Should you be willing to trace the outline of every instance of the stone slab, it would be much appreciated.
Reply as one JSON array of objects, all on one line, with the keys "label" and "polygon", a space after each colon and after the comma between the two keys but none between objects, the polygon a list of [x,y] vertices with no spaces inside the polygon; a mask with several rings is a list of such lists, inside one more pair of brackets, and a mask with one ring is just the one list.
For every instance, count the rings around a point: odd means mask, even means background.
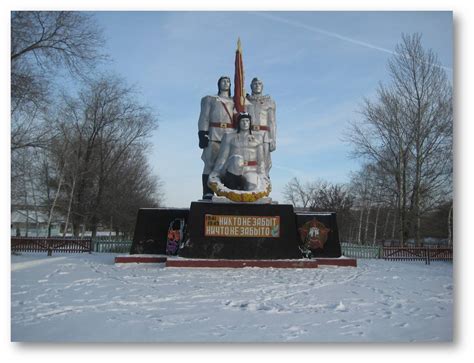
[{"label": "stone slab", "polygon": [[[335,212],[296,212],[296,223],[298,229],[303,227],[305,223],[315,220],[321,223],[330,230],[327,236],[327,239],[322,249],[311,249],[312,257],[336,258],[341,256],[342,254],[339,238],[338,228],[336,214]],[[299,243],[302,243],[301,238]]]},{"label": "stone slab", "polygon": [[357,267],[357,260],[353,258],[315,258],[314,261],[320,266],[326,265],[327,266],[342,266],[353,267]]},{"label": "stone slab", "polygon": [[[285,204],[251,204],[237,203],[231,204],[200,202],[193,202],[190,209],[188,229],[190,240],[184,249],[179,252],[179,256],[190,258],[221,259],[232,259],[236,260],[243,259],[256,260],[267,259],[299,259],[303,257],[299,247],[293,206]],[[278,216],[280,220],[279,237],[243,237],[205,236],[205,219],[206,214],[212,215],[245,216]]]},{"label": "stone slab", "polygon": [[171,222],[176,218],[183,218],[187,222],[189,213],[189,209],[167,208],[143,208],[138,211],[137,219],[133,241],[130,253],[133,254],[166,254],[166,248],[168,229]]},{"label": "stone slab", "polygon": [[117,263],[164,263],[168,260],[166,256],[144,255],[130,255],[128,256],[116,256],[114,262]]},{"label": "stone slab", "polygon": [[248,267],[271,268],[317,268],[318,266],[317,262],[313,260],[224,260],[218,259],[214,260],[204,259],[168,259],[166,262],[166,267],[195,268],[243,268]]}]

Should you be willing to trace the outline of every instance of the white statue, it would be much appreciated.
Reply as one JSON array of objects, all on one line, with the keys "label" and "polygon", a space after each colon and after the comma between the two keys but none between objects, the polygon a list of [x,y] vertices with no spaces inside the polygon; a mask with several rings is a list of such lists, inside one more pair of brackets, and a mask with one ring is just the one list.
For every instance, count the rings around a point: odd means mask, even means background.
[{"label": "white statue", "polygon": [[202,175],[203,195],[203,199],[212,199],[213,191],[209,188],[208,183],[209,174],[213,170],[224,135],[235,131],[233,127],[233,115],[234,103],[230,93],[231,82],[229,77],[225,76],[219,78],[218,83],[218,95],[214,96],[206,96],[201,99],[201,110],[198,125],[199,147],[203,149],[201,158],[204,162],[204,167]]},{"label": "white statue", "polygon": [[260,189],[266,180],[263,144],[262,136],[253,134],[251,127],[251,116],[247,113],[240,113],[238,117],[238,126],[237,131],[230,133],[224,135],[218,157],[213,170],[209,177],[209,184],[222,182],[226,188],[236,191],[256,191]]},{"label": "white statue", "polygon": [[263,82],[257,78],[253,78],[251,85],[252,94],[247,96],[246,108],[252,119],[252,133],[261,137],[263,141],[263,147],[265,162],[265,172],[268,178],[272,164],[270,153],[276,149],[276,105],[272,98],[268,95],[263,95]]}]

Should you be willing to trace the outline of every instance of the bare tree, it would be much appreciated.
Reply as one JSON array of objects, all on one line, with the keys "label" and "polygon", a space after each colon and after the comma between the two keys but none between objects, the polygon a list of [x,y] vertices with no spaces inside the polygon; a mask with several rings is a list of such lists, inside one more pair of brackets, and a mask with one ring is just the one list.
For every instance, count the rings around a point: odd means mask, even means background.
[{"label": "bare tree", "polygon": [[417,244],[420,244],[420,230],[421,216],[451,192],[452,184],[450,180],[452,172],[452,91],[444,70],[440,66],[433,52],[424,50],[421,45],[421,36],[417,34],[411,36],[403,36],[401,44],[397,46],[395,55],[389,63],[389,73],[392,83],[388,86],[380,85],[377,92],[377,100],[373,102],[366,100],[361,109],[362,120],[353,123],[346,139],[354,146],[354,155],[366,159],[386,175],[386,181],[396,198],[400,244],[404,244],[410,234],[414,236]]},{"label": "bare tree", "polygon": [[352,123],[347,139],[354,147],[354,155],[368,160],[372,165],[376,165],[390,179],[389,184],[393,186],[393,190],[397,197],[398,218],[400,222],[399,236],[402,246],[408,235],[407,224],[407,204],[408,198],[407,183],[409,171],[409,165],[410,149],[412,142],[408,124],[399,101],[392,91],[381,85],[377,91],[378,97],[377,103],[366,100],[361,110],[362,120]]},{"label": "bare tree", "polygon": [[[64,159],[65,167],[65,195],[62,203],[65,214],[71,219],[76,235],[80,226],[87,225],[95,236],[99,223],[109,221],[113,204],[108,199],[112,197],[119,198],[119,195],[112,196],[109,190],[114,190],[118,182],[116,172],[129,157],[130,153],[146,151],[148,144],[147,139],[157,126],[156,118],[150,110],[137,101],[133,91],[125,85],[123,81],[113,76],[104,76],[98,80],[90,82],[80,93],[77,98],[65,96],[63,108],[57,118],[57,128],[62,133],[56,140],[56,152],[54,157],[58,166]],[[105,219],[107,212],[109,217]]]},{"label": "bare tree", "polygon": [[103,221],[109,220],[113,221],[113,226],[108,226],[117,232],[121,231],[131,237],[135,225],[136,217],[139,208],[150,207],[156,207],[161,204],[163,197],[160,192],[161,188],[161,184],[157,176],[153,175],[143,149],[137,148],[131,148],[125,152],[121,159],[111,171],[110,179],[114,180],[104,192],[104,202],[98,212],[99,219]]},{"label": "bare tree", "polygon": [[[356,237],[357,244],[366,244],[368,239],[369,223],[370,212],[372,207],[373,199],[372,201],[373,178],[372,172],[373,168],[369,165],[365,165],[362,170],[353,174],[351,178],[351,185],[350,183],[351,192],[354,196],[354,204],[355,208],[358,213],[358,218],[357,239]],[[363,219],[365,213],[365,227],[363,224]]]},{"label": "bare tree", "polygon": [[13,11],[11,17],[11,113],[12,117],[11,146],[12,150],[31,147],[46,147],[48,136],[52,131],[42,119],[51,101],[51,85],[61,69],[66,69],[69,74],[83,78],[90,74],[98,60],[106,58],[98,52],[103,43],[101,32],[91,16],[86,13],[61,11]]},{"label": "bare tree", "polygon": [[285,200],[291,203],[296,207],[304,208],[308,208],[313,198],[313,194],[315,186],[310,183],[302,183],[295,177],[286,184],[284,188],[283,193]]},{"label": "bare tree", "polygon": [[312,192],[311,209],[323,211],[338,211],[349,210],[353,204],[353,198],[346,186],[342,184],[334,184],[324,181],[320,181],[313,184],[318,186],[314,188]]},{"label": "bare tree", "polygon": [[420,244],[420,225],[424,201],[428,198],[436,196],[448,179],[452,162],[451,152],[452,142],[452,88],[447,78],[446,73],[440,66],[437,57],[432,50],[425,51],[422,46],[420,33],[411,36],[403,35],[401,44],[396,47],[397,56],[389,62],[390,75],[393,81],[394,92],[401,103],[404,110],[404,116],[409,122],[413,142],[410,149],[412,155],[414,172],[412,180],[412,192],[410,204],[410,210],[413,222],[413,233],[417,245]]},{"label": "bare tree", "polygon": [[352,221],[352,214],[351,210],[353,203],[353,197],[347,187],[342,184],[333,184],[321,179],[303,184],[296,177],[286,184],[284,191],[285,199],[296,207],[305,208],[315,211],[336,212],[341,239],[346,240],[350,240]]},{"label": "bare tree", "polygon": [[352,207],[354,202],[354,197],[348,187],[343,184],[335,184],[324,181],[320,181],[313,184],[316,186],[312,192],[311,209],[317,211],[336,212],[340,239],[344,241],[350,240],[351,228],[353,221]]},{"label": "bare tree", "polygon": [[84,76],[95,64],[98,58],[104,57],[98,51],[103,42],[101,32],[89,14],[82,12],[54,11],[13,11],[11,18],[12,39],[11,44],[11,63],[17,65],[20,61],[24,64],[35,64],[43,70],[53,71],[53,67],[66,66],[70,72]]},{"label": "bare tree", "polygon": [[[50,223],[55,209],[53,192],[49,183],[55,180],[48,178],[47,171],[55,171],[47,163],[33,170],[33,162],[40,148],[42,154],[48,153],[51,146],[51,141],[58,133],[54,127],[49,113],[54,111],[56,98],[54,90],[60,76],[78,78],[82,80],[93,74],[94,67],[98,61],[106,58],[99,52],[103,43],[101,33],[91,15],[79,12],[49,11],[12,11],[11,16],[11,119],[12,201],[14,200],[16,191],[30,179],[38,182],[32,191],[35,200],[42,201],[41,209],[49,214]],[[25,205],[26,210],[33,206]],[[28,169],[31,173],[21,172]],[[30,154],[25,160],[25,153]],[[27,165],[22,165],[27,158]],[[29,196],[28,203],[33,200]],[[60,187],[55,191],[60,193]]]}]

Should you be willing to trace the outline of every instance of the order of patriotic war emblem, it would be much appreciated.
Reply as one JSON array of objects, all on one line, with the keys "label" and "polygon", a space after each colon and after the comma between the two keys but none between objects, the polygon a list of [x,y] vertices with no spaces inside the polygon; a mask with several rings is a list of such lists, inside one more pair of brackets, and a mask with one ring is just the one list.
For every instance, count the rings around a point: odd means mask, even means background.
[{"label": "order of patriotic war emblem", "polygon": [[254,237],[280,238],[280,216],[251,216],[229,215],[219,215],[205,214],[205,236],[210,237]]},{"label": "order of patriotic war emblem", "polygon": [[328,235],[331,230],[322,223],[315,219],[307,222],[299,229],[300,238],[303,246],[311,250],[323,249],[328,237]]}]

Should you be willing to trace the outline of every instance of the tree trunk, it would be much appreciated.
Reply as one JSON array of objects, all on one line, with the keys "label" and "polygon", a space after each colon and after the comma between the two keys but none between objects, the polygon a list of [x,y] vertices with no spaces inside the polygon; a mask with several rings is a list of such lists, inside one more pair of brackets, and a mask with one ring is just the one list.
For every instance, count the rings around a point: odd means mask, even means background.
[{"label": "tree trunk", "polygon": [[423,247],[424,243],[424,239],[422,239],[421,234],[421,215],[420,210],[421,209],[417,208],[417,214],[415,224],[416,225],[415,238],[416,242],[416,246]]},{"label": "tree trunk", "polygon": [[420,204],[421,174],[422,160],[422,147],[423,143],[422,126],[423,117],[422,116],[423,111],[422,98],[423,90],[418,91],[418,84],[415,82],[417,105],[417,114],[415,124],[415,169],[414,194],[414,231],[413,236],[415,240],[415,246],[421,246],[420,225],[421,220],[420,215],[421,211]]},{"label": "tree trunk", "polygon": [[72,207],[72,203],[75,189],[76,178],[74,176],[73,181],[73,183],[71,188],[71,192],[69,201],[67,214],[66,219],[65,227],[64,228],[63,237],[65,237],[67,232],[69,221],[70,216]]},{"label": "tree trunk", "polygon": [[387,238],[387,232],[389,220],[390,214],[390,210],[388,210],[386,216],[386,218],[384,226],[383,235],[382,237],[385,241]]},{"label": "tree trunk", "polygon": [[358,212],[360,212],[359,221],[358,231],[357,240],[357,244],[361,245],[361,238],[362,224],[363,212],[363,208]]},{"label": "tree trunk", "polygon": [[407,192],[406,188],[407,180],[406,171],[407,163],[406,158],[407,157],[403,156],[402,167],[402,178],[401,183],[402,181],[401,206],[401,210],[400,229],[401,233],[400,234],[400,246],[404,248],[408,233],[407,228],[407,218],[406,214],[407,208]]},{"label": "tree trunk", "polygon": [[415,246],[419,247],[421,246],[420,223],[421,225],[420,206],[420,164],[419,166],[420,161],[418,161],[419,157],[417,157],[415,171],[415,178],[413,188],[413,194],[411,199],[410,214],[410,221],[412,225],[412,234],[415,241]]},{"label": "tree trunk", "polygon": [[[28,194],[26,177],[26,173],[24,173],[23,176],[23,185],[24,199],[24,203],[26,215],[26,219],[25,224],[26,229],[25,233],[25,237],[28,237],[29,227],[29,211]],[[26,159],[24,155],[23,156],[23,168],[26,168]]]},{"label": "tree trunk", "polygon": [[368,205],[366,219],[365,229],[364,234],[364,245],[367,244],[368,240],[369,222],[371,208],[370,205]]},{"label": "tree trunk", "polygon": [[29,181],[30,181],[32,195],[34,212],[35,216],[35,234],[37,238],[39,235],[39,229],[38,212],[38,208],[36,199],[35,188],[33,184],[31,172],[28,173],[29,177]]},{"label": "tree trunk", "polygon": [[380,205],[377,207],[375,220],[374,227],[373,243],[371,244],[375,245],[376,244],[377,232],[378,221],[380,210]]},{"label": "tree trunk", "polygon": [[391,240],[394,240],[395,238],[395,233],[397,221],[397,216],[395,212],[393,218],[392,232],[391,236]]},{"label": "tree trunk", "polygon": [[97,212],[102,203],[102,199],[104,187],[105,179],[103,171],[101,169],[101,174],[99,178],[98,185],[98,189],[94,205],[92,209],[91,224],[92,238],[96,237],[97,232],[97,228],[99,221],[98,213]]},{"label": "tree trunk", "polygon": [[453,247],[453,204],[451,204],[448,215],[448,245],[449,247]]},{"label": "tree trunk", "polygon": [[91,234],[92,238],[95,238],[97,234],[97,226],[98,222],[96,218],[94,216],[91,220]]},{"label": "tree trunk", "polygon": [[[403,235],[403,226],[404,222],[403,207],[403,203],[402,201],[404,197],[403,188],[403,166],[402,168],[403,160],[403,152],[400,147],[398,155],[399,161],[398,168],[396,176],[397,190],[397,196],[396,194],[397,202],[397,206],[398,228],[398,235],[399,243],[402,247]],[[394,240],[394,236],[392,232],[392,240]],[[394,229],[396,224],[394,223]]]},{"label": "tree trunk", "polygon": [[58,185],[58,189],[54,198],[53,203],[49,212],[48,224],[47,225],[48,233],[48,237],[51,237],[51,223],[54,210],[59,195],[63,180],[63,176],[61,174],[60,179]]},{"label": "tree trunk", "polygon": [[80,229],[81,227],[80,223],[78,223],[77,219],[75,222],[73,217],[72,227],[73,231],[74,238],[75,237],[79,237],[80,233]]},{"label": "tree trunk", "polygon": [[26,206],[26,222],[25,227],[26,225],[25,237],[28,237],[29,223],[29,217],[28,206]]},{"label": "tree trunk", "polygon": [[353,231],[354,227],[352,221],[349,227],[349,232],[348,241],[349,243],[353,243]]}]

